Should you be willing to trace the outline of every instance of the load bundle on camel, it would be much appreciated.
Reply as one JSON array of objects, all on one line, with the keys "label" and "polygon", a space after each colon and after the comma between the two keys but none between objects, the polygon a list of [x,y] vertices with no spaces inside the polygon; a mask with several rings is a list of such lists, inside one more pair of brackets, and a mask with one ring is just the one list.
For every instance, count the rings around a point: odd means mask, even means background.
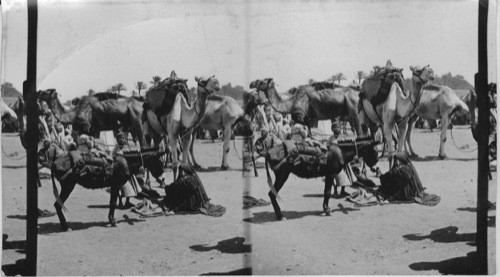
[{"label": "load bundle on camel", "polygon": [[[141,152],[118,155],[115,156],[113,161],[107,159],[96,155],[91,152],[84,154],[78,150],[72,151],[65,155],[54,160],[52,166],[52,180],[54,192],[56,200],[54,204],[59,218],[61,227],[63,231],[70,230],[62,210],[66,210],[64,203],[67,199],[77,184],[89,189],[95,189],[111,187],[110,202],[110,207],[108,218],[112,226],[116,226],[116,220],[113,215],[117,205],[117,201],[120,188],[131,178],[133,174],[138,174],[141,167],[147,168],[157,180],[160,184],[164,182],[163,173],[163,165],[159,157],[165,153],[158,153],[156,149],[142,149]],[[61,187],[61,193],[59,194],[55,181],[56,178],[59,182]]]},{"label": "load bundle on camel", "polygon": [[[330,210],[328,205],[334,178],[344,167],[348,163],[354,160],[355,157],[362,157],[368,166],[372,167],[376,165],[378,161],[378,154],[375,146],[379,143],[368,138],[354,140],[342,141],[331,145],[327,151],[318,147],[312,147],[307,144],[288,141],[272,146],[266,144],[262,148],[266,153],[262,153],[266,158],[266,168],[268,183],[270,190],[269,194],[277,219],[282,220],[284,216],[277,202],[278,194],[279,190],[281,189],[291,173],[301,178],[310,178],[325,177],[325,183],[323,209],[326,214],[330,215]],[[269,165],[275,174],[275,181],[273,186],[269,170]],[[264,144],[271,142],[270,140],[265,140]]]},{"label": "load bundle on camel", "polygon": [[385,101],[388,96],[393,83],[397,83],[404,92],[404,78],[402,72],[402,68],[394,68],[389,60],[385,67],[380,68],[370,76],[369,76],[363,81],[361,91],[359,95],[360,99],[367,99],[374,107],[380,104]]}]

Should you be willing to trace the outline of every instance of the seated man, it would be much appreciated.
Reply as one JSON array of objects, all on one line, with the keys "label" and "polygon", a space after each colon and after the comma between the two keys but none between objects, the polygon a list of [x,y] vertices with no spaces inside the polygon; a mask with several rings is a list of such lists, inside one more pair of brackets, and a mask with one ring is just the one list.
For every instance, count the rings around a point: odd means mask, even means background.
[{"label": "seated man", "polygon": [[282,142],[277,136],[272,133],[269,133],[268,129],[266,128],[262,128],[261,131],[261,137],[255,141],[255,150],[258,154],[259,156],[257,157],[264,156],[265,154],[269,148],[271,148],[276,145],[282,143]]},{"label": "seated man", "polygon": [[307,143],[305,144],[311,147],[319,147],[321,150],[326,151],[327,149],[324,145],[317,141],[311,138],[310,135],[309,129],[307,126],[297,123],[291,128],[291,140],[297,143]]},{"label": "seated man", "polygon": [[39,168],[45,167],[51,169],[52,165],[52,163],[55,159],[60,157],[64,155],[66,153],[56,145],[52,143],[49,139],[45,139],[43,143],[43,147],[39,150],[38,155]]}]

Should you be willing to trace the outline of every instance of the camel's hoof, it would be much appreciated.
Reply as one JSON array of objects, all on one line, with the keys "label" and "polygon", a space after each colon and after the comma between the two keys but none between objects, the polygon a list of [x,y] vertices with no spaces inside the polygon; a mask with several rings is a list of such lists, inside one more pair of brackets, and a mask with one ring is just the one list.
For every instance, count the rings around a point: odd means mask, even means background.
[{"label": "camel's hoof", "polygon": [[255,177],[258,177],[258,173],[256,171],[255,173]]},{"label": "camel's hoof", "polygon": [[445,155],[438,155],[438,159],[441,160],[446,160],[447,158],[447,156]]},{"label": "camel's hoof", "polygon": [[331,210],[329,209],[324,209],[325,214],[326,216],[330,216],[331,214]]},{"label": "camel's hoof", "polygon": [[279,221],[286,221],[287,220],[286,217],[282,216],[278,216],[277,219]]},{"label": "camel's hoof", "polygon": [[112,218],[114,219],[110,220],[110,223],[112,227],[116,227],[117,223],[116,219]]},{"label": "camel's hoof", "polygon": [[332,196],[332,198],[337,199],[341,198],[340,197],[340,196],[336,191]]},{"label": "camel's hoof", "polygon": [[231,168],[227,165],[222,165],[220,168],[221,171],[226,171],[230,169]]}]

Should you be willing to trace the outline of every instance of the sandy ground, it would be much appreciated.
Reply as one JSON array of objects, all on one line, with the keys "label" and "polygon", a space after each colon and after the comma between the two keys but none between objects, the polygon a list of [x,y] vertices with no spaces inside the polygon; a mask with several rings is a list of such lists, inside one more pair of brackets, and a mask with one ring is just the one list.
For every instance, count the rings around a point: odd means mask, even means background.
[{"label": "sandy ground", "polygon": [[[449,136],[447,147],[448,161],[435,160],[439,145],[439,133],[417,130],[413,136],[415,150],[423,159],[414,163],[427,192],[441,196],[441,201],[437,206],[429,207],[416,204],[394,204],[359,208],[344,199],[331,199],[330,206],[335,211],[328,217],[321,213],[323,186],[321,178],[306,180],[291,176],[280,193],[283,200],[280,204],[288,220],[276,222],[271,205],[242,211],[242,192],[257,198],[268,200],[264,168],[259,168],[259,178],[247,173],[246,185],[242,177],[241,162],[231,142],[229,162],[233,170],[222,172],[217,170],[221,160],[222,143],[197,142],[195,148],[197,159],[207,170],[199,173],[212,203],[225,206],[228,210],[222,217],[216,218],[203,215],[174,215],[143,219],[129,210],[118,210],[115,215],[119,222],[115,229],[107,224],[109,194],[104,190],[87,190],[77,186],[66,203],[69,212],[66,216],[73,232],[60,232],[57,216],[39,219],[38,254],[38,275],[168,275],[241,274],[291,275],[304,274],[414,274],[467,273],[472,264],[468,255],[475,250],[476,207],[477,151],[466,153],[458,150]],[[12,160],[24,156],[18,137],[4,133],[2,137],[2,146],[6,154],[2,154],[2,213],[3,233],[9,236],[2,252],[2,269],[7,275],[16,274],[16,261],[24,258],[26,195],[26,159]],[[495,211],[489,211],[491,217],[488,231],[489,273],[495,274]],[[50,180],[45,178],[39,191],[39,208],[53,211],[54,200]],[[452,132],[459,147],[469,144],[469,150],[477,148],[468,129],[458,127]],[[496,203],[496,175],[495,171],[489,198]],[[389,163],[381,159],[381,169],[386,172]],[[241,152],[241,139],[236,139],[236,148]],[[18,157],[6,157],[17,151]],[[163,195],[162,190],[154,183],[155,188]],[[345,208],[346,214],[339,207],[340,203]],[[133,204],[141,202],[133,198]]]}]

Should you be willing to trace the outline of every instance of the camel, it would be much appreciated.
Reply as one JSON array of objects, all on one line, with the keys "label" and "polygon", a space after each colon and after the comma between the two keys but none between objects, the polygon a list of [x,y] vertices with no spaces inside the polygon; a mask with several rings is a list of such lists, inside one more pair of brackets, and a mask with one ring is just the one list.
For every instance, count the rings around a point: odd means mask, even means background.
[{"label": "camel", "polygon": [[[214,130],[223,130],[224,134],[223,155],[220,170],[228,170],[229,166],[226,159],[230,149],[230,141],[234,126],[242,120],[246,120],[251,121],[253,109],[256,109],[260,103],[257,98],[253,98],[254,100],[248,102],[244,111],[236,101],[232,97],[212,94],[208,98],[204,116],[200,124],[200,129],[216,131]],[[190,149],[191,156],[194,167],[199,167],[194,156],[193,146],[194,144],[194,137]],[[250,124],[245,124],[249,127]]]},{"label": "camel", "polygon": [[[364,138],[353,141],[341,142],[329,145],[329,149],[321,154],[325,158],[325,163],[313,169],[310,168],[310,164],[297,161],[293,154],[286,155],[276,154],[274,153],[292,153],[297,152],[296,145],[287,142],[271,147],[270,140],[265,140],[263,149],[267,149],[262,153],[266,158],[266,168],[270,190],[269,194],[277,220],[284,220],[285,218],[277,201],[279,191],[283,186],[291,173],[301,178],[310,178],[325,177],[324,196],[323,209],[326,215],[330,215],[329,201],[334,178],[343,168],[346,164],[354,160],[355,156],[362,157],[368,166],[372,167],[378,163],[378,154],[375,146],[379,143],[368,138]],[[271,182],[268,163],[270,165],[275,174],[275,179],[274,186]]]},{"label": "camel", "polygon": [[274,110],[283,114],[292,114],[292,119],[297,122],[305,124],[310,128],[319,120],[328,120],[335,121],[338,117],[347,116],[351,125],[354,126],[359,136],[365,136],[367,132],[367,128],[364,124],[364,119],[358,111],[359,91],[349,87],[344,87],[330,83],[319,83],[311,85],[305,85],[298,88],[293,88],[288,92],[293,92],[293,94],[288,93],[281,95],[276,91],[274,82],[272,78],[267,78],[262,80],[256,80],[250,83],[250,87],[264,92]]},{"label": "camel", "polygon": [[[410,67],[412,74],[412,88],[409,95],[405,95],[397,81],[391,85],[389,93],[386,99],[374,108],[369,100],[365,98],[361,100],[361,108],[370,120],[377,125],[382,125],[382,128],[388,150],[389,161],[392,165],[392,158],[394,151],[392,136],[392,132],[396,124],[399,130],[398,137],[398,142],[404,142],[408,127],[408,122],[409,118],[413,113],[417,106],[419,105],[422,93],[422,87],[429,81],[434,80],[434,71],[428,66],[421,67]],[[398,152],[402,152],[404,143],[398,143]],[[392,66],[389,61],[387,66]]]},{"label": "camel", "polygon": [[145,140],[143,131],[141,118],[143,109],[143,102],[135,97],[127,97],[111,93],[97,93],[90,96],[83,96],[74,108],[68,109],[63,106],[58,98],[57,92],[53,89],[39,92],[39,97],[47,102],[55,117],[59,121],[64,124],[71,124],[76,132],[89,134],[97,138],[101,131],[112,130],[116,133],[122,128],[124,132],[131,132],[133,137],[138,139],[141,146],[145,146]]},{"label": "camel", "polygon": [[[121,187],[131,178],[132,174],[138,174],[141,166],[143,166],[149,170],[159,183],[163,183],[165,178],[160,178],[164,174],[162,163],[159,158],[164,153],[159,153],[155,150],[151,150],[143,149],[140,155],[137,153],[118,155],[114,158],[114,161],[107,164],[110,168],[111,172],[109,177],[97,176],[93,173],[81,174],[85,170],[78,167],[80,163],[75,162],[75,166],[70,166],[74,159],[80,155],[80,151],[73,151],[55,160],[52,166],[52,180],[54,195],[56,199],[54,205],[59,218],[61,228],[64,232],[70,230],[62,210],[66,210],[64,203],[72,192],[77,183],[86,188],[93,189],[111,187],[110,202],[110,206],[108,218],[112,226],[116,226],[116,220],[114,216],[114,212],[117,206],[118,193]],[[55,181],[56,178],[59,182],[61,187],[61,194],[59,194]],[[91,162],[85,162],[88,166]],[[99,160],[94,157],[93,160]],[[68,166],[60,166],[62,165],[70,165]],[[100,166],[107,166],[103,164]]]},{"label": "camel", "polygon": [[438,158],[441,159],[446,159],[445,148],[445,143],[447,139],[447,130],[451,121],[451,117],[455,114],[460,115],[465,115],[470,112],[466,104],[460,99],[452,89],[446,86],[440,86],[432,84],[423,86],[420,101],[413,115],[409,118],[406,139],[408,146],[408,151],[411,156],[417,156],[414,151],[411,142],[411,133],[414,122],[420,117],[421,119],[432,120],[441,119],[441,127],[440,144]]},{"label": "camel", "polygon": [[[205,113],[209,95],[216,91],[220,90],[219,82],[214,76],[206,78],[204,77],[194,77],[198,85],[196,102],[190,107],[184,93],[187,93],[187,89],[186,80],[177,78],[176,72],[172,72],[171,76],[161,83],[175,83],[172,87],[163,89],[159,86],[149,90],[146,94],[146,99],[144,104],[143,125],[147,133],[153,130],[158,134],[168,136],[169,145],[172,150],[172,165],[174,169],[174,181],[175,179],[175,169],[179,163],[178,154],[175,150],[179,137],[182,144],[182,162],[186,163],[188,158],[190,145],[192,140],[192,135],[193,131],[201,121]],[[164,107],[164,101],[169,101],[168,107]],[[172,89],[175,85],[177,89]],[[173,98],[168,97],[173,96]]]}]

